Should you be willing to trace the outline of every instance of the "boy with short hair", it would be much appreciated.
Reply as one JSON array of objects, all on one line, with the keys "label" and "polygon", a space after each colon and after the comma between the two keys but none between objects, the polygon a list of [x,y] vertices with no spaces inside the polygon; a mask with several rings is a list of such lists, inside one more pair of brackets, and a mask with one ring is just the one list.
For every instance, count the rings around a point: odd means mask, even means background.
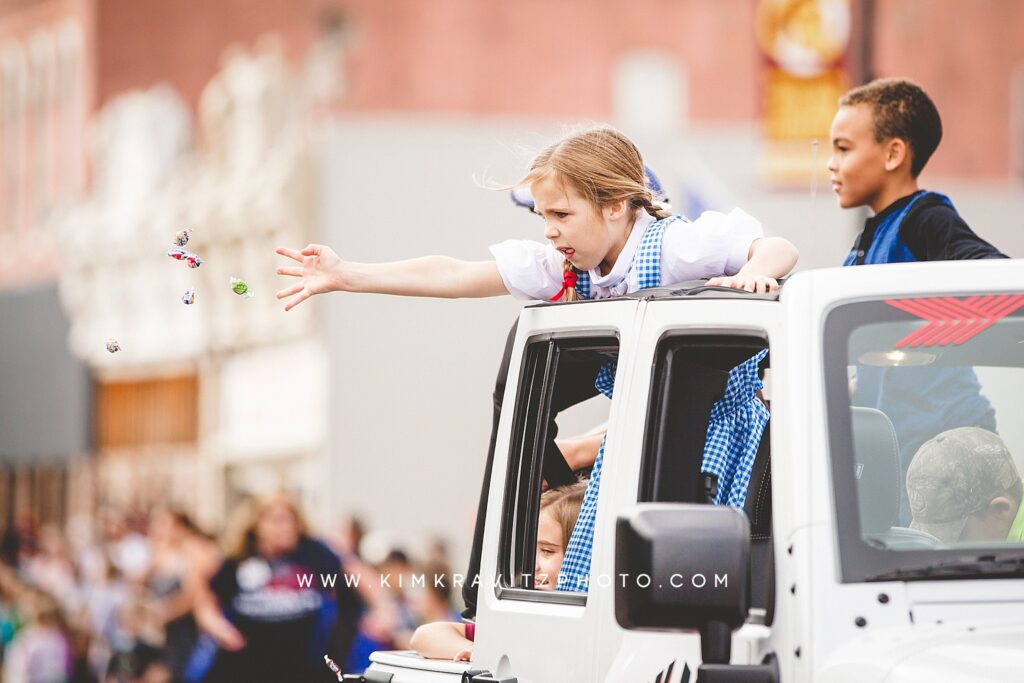
[{"label": "boy with short hair", "polygon": [[833,152],[828,165],[834,190],[843,209],[867,205],[873,212],[843,265],[855,265],[923,261],[1008,258],[973,232],[944,195],[919,189],[917,178],[941,140],[942,128],[940,116],[933,102],[918,85],[907,79],[888,78],[877,80],[849,91],[841,99],[831,129]]},{"label": "boy with short hair", "polygon": [[[832,153],[828,167],[841,208],[869,207],[873,212],[844,262],[844,266],[1007,257],[972,231],[956,211],[948,197],[918,188],[917,178],[942,138],[941,120],[937,108],[921,87],[907,79],[886,77],[856,88],[843,95],[831,127]],[[996,416],[972,368],[919,368],[858,366],[853,404],[879,409],[889,417],[897,434],[904,475],[917,448],[938,433],[952,427],[979,427],[996,432]],[[910,523],[911,509],[904,489],[901,496],[899,525]]]}]

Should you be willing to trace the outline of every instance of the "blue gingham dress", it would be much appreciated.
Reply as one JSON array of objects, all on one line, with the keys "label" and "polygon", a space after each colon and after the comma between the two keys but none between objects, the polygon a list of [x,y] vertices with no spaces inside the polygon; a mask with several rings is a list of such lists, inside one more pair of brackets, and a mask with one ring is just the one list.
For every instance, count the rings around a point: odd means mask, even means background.
[{"label": "blue gingham dress", "polygon": [[769,352],[766,348],[731,370],[723,398],[716,402],[712,408],[703,454],[702,473],[715,475],[718,480],[717,492],[713,502],[743,509],[755,458],[769,415],[768,409],[755,393],[764,387],[758,376],[758,365]]},{"label": "blue gingham dress", "polygon": [[[705,447],[702,471],[714,473],[719,479],[719,488],[715,503],[725,502],[742,507],[759,442],[768,418],[767,410],[754,394],[763,386],[757,376],[757,365],[766,354],[765,350],[731,370],[725,396],[713,406]],[[598,497],[606,440],[606,436],[601,443],[587,486],[576,523],[568,543],[556,586],[557,591],[588,592]],[[685,220],[676,216],[653,222],[646,231],[630,269],[638,268],[639,290],[661,285],[661,248],[665,227],[674,220]],[[612,398],[617,361],[610,361],[602,366],[595,381],[595,388],[608,398]],[[589,276],[584,272],[578,277],[576,290],[581,299],[590,299]]]}]

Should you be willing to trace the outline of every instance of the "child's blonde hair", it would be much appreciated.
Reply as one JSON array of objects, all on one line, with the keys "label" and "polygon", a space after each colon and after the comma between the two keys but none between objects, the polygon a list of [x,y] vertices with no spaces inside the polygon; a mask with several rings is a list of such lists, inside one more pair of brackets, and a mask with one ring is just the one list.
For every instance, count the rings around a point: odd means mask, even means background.
[{"label": "child's blonde hair", "polygon": [[540,511],[547,511],[558,524],[562,530],[563,548],[567,545],[575,525],[582,503],[587,484],[585,481],[571,484],[548,490],[541,495],[540,502]]},{"label": "child's blonde hair", "polygon": [[[547,177],[556,176],[558,180],[568,183],[594,206],[599,208],[620,200],[626,200],[636,210],[643,210],[656,218],[667,218],[670,214],[655,203],[655,198],[646,183],[644,163],[636,146],[622,133],[608,126],[600,126],[573,133],[554,143],[535,157],[527,174],[515,186],[528,185]],[[575,275],[570,262],[566,259],[563,265],[566,281],[564,301],[576,301],[578,297],[575,286]]]}]

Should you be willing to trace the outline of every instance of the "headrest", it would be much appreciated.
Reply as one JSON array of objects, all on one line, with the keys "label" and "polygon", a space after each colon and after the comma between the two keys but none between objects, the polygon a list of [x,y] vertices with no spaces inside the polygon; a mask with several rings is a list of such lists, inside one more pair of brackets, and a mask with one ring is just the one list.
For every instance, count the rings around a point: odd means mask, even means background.
[{"label": "headrest", "polygon": [[851,411],[855,469],[862,534],[887,533],[891,527],[897,525],[903,481],[898,442],[894,428],[886,414],[873,408],[853,407]]}]

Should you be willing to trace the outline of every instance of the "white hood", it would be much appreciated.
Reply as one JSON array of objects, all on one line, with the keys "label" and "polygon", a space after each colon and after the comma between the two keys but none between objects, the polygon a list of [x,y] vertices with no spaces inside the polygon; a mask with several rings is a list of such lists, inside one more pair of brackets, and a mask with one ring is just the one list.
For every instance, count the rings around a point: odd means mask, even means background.
[{"label": "white hood", "polygon": [[1016,683],[1022,680],[1024,669],[1024,624],[975,628],[962,625],[933,625],[922,627],[888,629],[849,643],[833,655],[816,673],[815,679],[832,683],[920,683],[969,681],[973,683]]}]

